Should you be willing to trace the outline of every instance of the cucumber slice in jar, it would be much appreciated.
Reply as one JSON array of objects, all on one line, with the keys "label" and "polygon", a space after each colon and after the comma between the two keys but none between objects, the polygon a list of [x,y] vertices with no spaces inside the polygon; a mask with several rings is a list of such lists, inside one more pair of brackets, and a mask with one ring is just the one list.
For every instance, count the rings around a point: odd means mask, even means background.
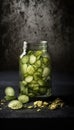
[{"label": "cucumber slice in jar", "polygon": [[30,56],[26,55],[22,57],[21,62],[23,64],[24,64],[28,63],[29,59],[29,57]]},{"label": "cucumber slice in jar", "polygon": [[44,86],[45,84],[45,82],[43,80],[39,79],[38,82],[40,86]]},{"label": "cucumber slice in jar", "polygon": [[20,86],[20,92],[21,94],[25,94],[28,95],[28,87]]},{"label": "cucumber slice in jar", "polygon": [[42,76],[45,77],[47,77],[50,73],[50,68],[46,67],[45,67],[43,71],[43,72]]},{"label": "cucumber slice in jar", "polygon": [[38,59],[35,63],[35,66],[38,67],[36,68],[41,67],[41,61],[39,60]]},{"label": "cucumber slice in jar", "polygon": [[33,90],[35,93],[39,91],[39,85],[37,84],[35,84],[33,88]]},{"label": "cucumber slice in jar", "polygon": [[20,82],[20,84],[26,86],[27,84],[27,82],[23,80],[23,81]]},{"label": "cucumber slice in jar", "polygon": [[20,69],[23,75],[24,74],[27,72],[27,64],[22,64]]},{"label": "cucumber slice in jar", "polygon": [[39,74],[40,72],[42,76],[42,74],[43,69],[42,68],[38,68],[37,72],[38,70]]},{"label": "cucumber slice in jar", "polygon": [[36,55],[37,60],[40,59],[41,55],[42,57],[43,52],[39,50],[35,52],[35,57]]},{"label": "cucumber slice in jar", "polygon": [[18,95],[18,100],[23,103],[25,103],[29,102],[29,97],[26,95],[20,95],[19,97]]},{"label": "cucumber slice in jar", "polygon": [[28,55],[30,55],[34,53],[31,49],[29,52],[28,50]]},{"label": "cucumber slice in jar", "polygon": [[44,94],[46,94],[47,90],[47,88],[45,87],[40,87],[39,89],[39,93],[43,95]]},{"label": "cucumber slice in jar", "polygon": [[43,62],[46,66],[49,65],[50,61],[49,63],[49,58],[48,57],[44,57],[42,58]]},{"label": "cucumber slice in jar", "polygon": [[41,77],[41,75],[39,72],[35,72],[33,76],[34,80],[38,81],[37,80]]},{"label": "cucumber slice in jar", "polygon": [[29,83],[33,80],[33,76],[27,76],[25,79],[26,82]]},{"label": "cucumber slice in jar", "polygon": [[30,61],[29,59],[30,64],[34,64],[36,61],[36,55],[35,57],[32,53],[32,55],[30,55]]},{"label": "cucumber slice in jar", "polygon": [[27,95],[31,98],[35,97],[35,94],[32,92],[31,92]]},{"label": "cucumber slice in jar", "polygon": [[8,107],[12,109],[21,109],[23,106],[21,102],[17,100],[13,100],[9,102]]},{"label": "cucumber slice in jar", "polygon": [[31,65],[30,64],[27,68],[27,73],[31,75],[35,72],[33,71],[35,71],[33,66]]}]

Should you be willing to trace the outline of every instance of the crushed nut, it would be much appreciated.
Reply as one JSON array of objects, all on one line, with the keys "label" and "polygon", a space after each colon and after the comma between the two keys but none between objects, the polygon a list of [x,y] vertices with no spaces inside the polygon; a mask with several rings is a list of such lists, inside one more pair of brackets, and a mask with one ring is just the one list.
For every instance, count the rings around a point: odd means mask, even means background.
[{"label": "crushed nut", "polygon": [[43,106],[42,105],[42,101],[35,101],[34,104],[34,108],[39,107]]},{"label": "crushed nut", "polygon": [[44,101],[43,104],[43,106],[47,106],[48,104],[49,103]]},{"label": "crushed nut", "polygon": [[29,106],[26,108],[32,109],[33,107],[34,106]]},{"label": "crushed nut", "polygon": [[54,100],[48,107],[48,109],[53,110],[59,107],[61,107],[62,108],[64,104],[64,102],[60,99],[58,98]]},{"label": "crushed nut", "polygon": [[38,112],[42,110],[41,109],[37,109]]}]

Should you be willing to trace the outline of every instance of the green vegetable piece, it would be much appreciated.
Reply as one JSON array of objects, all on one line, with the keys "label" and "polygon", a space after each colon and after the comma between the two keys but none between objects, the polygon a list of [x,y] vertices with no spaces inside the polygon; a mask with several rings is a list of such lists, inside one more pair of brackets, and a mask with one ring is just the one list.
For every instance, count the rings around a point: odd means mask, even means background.
[{"label": "green vegetable piece", "polygon": [[33,66],[31,65],[30,64],[27,68],[27,73],[31,75],[35,72],[33,71],[35,71]]},{"label": "green vegetable piece", "polygon": [[36,95],[33,93],[34,92],[30,93],[27,95],[31,98],[32,98]]},{"label": "green vegetable piece", "polygon": [[5,90],[5,95],[8,96],[14,96],[15,94],[15,92],[13,88],[9,86],[10,87],[6,87]]},{"label": "green vegetable piece", "polygon": [[40,86],[44,86],[45,84],[45,82],[43,80],[39,79],[38,82]]},{"label": "green vegetable piece", "polygon": [[41,76],[46,77],[50,74],[50,69],[47,67],[45,67],[43,71],[43,75]]},{"label": "green vegetable piece", "polygon": [[34,64],[32,65],[35,71],[39,68]]},{"label": "green vegetable piece", "polygon": [[24,64],[28,63],[29,59],[29,56],[26,55],[22,57],[21,62],[23,64]]},{"label": "green vegetable piece", "polygon": [[42,76],[42,74],[43,69],[42,68],[38,68],[37,72],[38,70],[39,74],[40,72]]},{"label": "green vegetable piece", "polygon": [[29,60],[30,64],[34,64],[36,62],[36,58],[33,54],[31,55],[30,56],[30,62]]},{"label": "green vegetable piece", "polygon": [[24,94],[28,95],[28,87],[24,87],[22,84],[20,87],[20,91],[23,95]]},{"label": "green vegetable piece", "polygon": [[24,74],[27,72],[27,64],[23,64],[20,69],[23,75]]},{"label": "green vegetable piece", "polygon": [[45,65],[49,65],[49,61],[48,57],[43,57],[43,62]]},{"label": "green vegetable piece", "polygon": [[34,80],[38,80],[41,76],[42,75],[38,72],[36,72],[35,74],[34,72],[33,78],[34,76]]},{"label": "green vegetable piece", "polygon": [[29,102],[29,97],[26,95],[20,95],[19,97],[18,95],[18,100],[23,103],[25,103]]},{"label": "green vegetable piece", "polygon": [[28,50],[28,55],[30,55],[34,53],[31,49],[29,52]]},{"label": "green vegetable piece", "polygon": [[17,97],[13,96],[5,96],[4,98],[9,101],[12,100],[13,100]]},{"label": "green vegetable piece", "polygon": [[33,91],[38,92],[39,90],[39,85],[37,84],[35,84],[33,90]]},{"label": "green vegetable piece", "polygon": [[41,61],[39,60],[37,60],[35,64],[36,67],[41,67]]},{"label": "green vegetable piece", "polygon": [[42,57],[43,52],[39,50],[35,52],[35,56],[37,57],[37,60],[40,59],[41,55]]},{"label": "green vegetable piece", "polygon": [[19,83],[25,86],[27,85],[27,82],[23,80],[24,81],[22,81]]},{"label": "green vegetable piece", "polygon": [[40,87],[39,90],[40,94],[45,94],[47,90],[46,87]]},{"label": "green vegetable piece", "polygon": [[17,100],[13,100],[9,102],[8,107],[12,109],[21,109],[23,106],[21,102]]},{"label": "green vegetable piece", "polygon": [[29,83],[33,80],[33,76],[27,76],[25,79],[26,82]]}]

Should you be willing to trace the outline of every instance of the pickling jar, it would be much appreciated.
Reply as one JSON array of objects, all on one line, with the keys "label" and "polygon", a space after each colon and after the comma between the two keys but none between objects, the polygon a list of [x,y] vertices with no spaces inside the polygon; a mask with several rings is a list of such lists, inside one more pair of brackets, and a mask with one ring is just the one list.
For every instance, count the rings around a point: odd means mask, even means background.
[{"label": "pickling jar", "polygon": [[19,65],[19,92],[21,95],[25,95],[29,96],[30,99],[32,99],[36,97],[42,98],[43,97],[50,97],[52,94],[51,87],[52,89],[52,82],[51,84],[52,78],[52,72],[51,59],[50,55],[48,51],[48,42],[46,41],[41,41],[38,43],[34,44],[28,43],[25,41],[24,40],[23,47],[23,51],[21,55],[20,54]]}]

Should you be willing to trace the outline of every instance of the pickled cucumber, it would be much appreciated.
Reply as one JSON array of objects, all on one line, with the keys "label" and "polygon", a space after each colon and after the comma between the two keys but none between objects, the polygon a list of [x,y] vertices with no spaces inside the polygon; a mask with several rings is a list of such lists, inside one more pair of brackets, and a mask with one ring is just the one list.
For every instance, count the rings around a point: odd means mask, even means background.
[{"label": "pickled cucumber", "polygon": [[25,79],[26,82],[29,83],[33,80],[33,76],[27,76]]},{"label": "pickled cucumber", "polygon": [[26,55],[22,57],[21,62],[24,64],[28,63],[29,59],[29,56]]},{"label": "pickled cucumber", "polygon": [[9,101],[17,98],[14,96],[5,96],[4,98]]},{"label": "pickled cucumber", "polygon": [[30,55],[30,62],[29,60],[30,64],[34,64],[36,61],[36,57],[34,55]]},{"label": "pickled cucumber", "polygon": [[17,100],[13,100],[8,103],[8,107],[12,109],[21,109],[23,106],[21,102]]},{"label": "pickled cucumber", "polygon": [[20,71],[22,71],[22,77],[24,78],[21,78],[20,87],[20,92],[23,94],[25,94],[29,96],[29,97],[33,97],[33,96],[41,94],[45,95],[45,94],[49,95],[48,94],[50,95],[50,92],[47,91],[48,88],[44,86],[47,86],[48,82],[49,79],[50,81],[50,78],[49,78],[51,75],[51,66],[50,68],[51,64],[50,57],[47,56],[43,54],[44,52],[42,50],[32,51],[31,50],[27,52],[26,56],[23,56],[21,59]]},{"label": "pickled cucumber", "polygon": [[8,96],[15,96],[15,92],[13,88],[14,87],[9,86],[5,88],[5,95]]},{"label": "pickled cucumber", "polygon": [[26,95],[20,95],[19,97],[18,95],[18,100],[23,103],[25,103],[29,102],[29,97]]}]

